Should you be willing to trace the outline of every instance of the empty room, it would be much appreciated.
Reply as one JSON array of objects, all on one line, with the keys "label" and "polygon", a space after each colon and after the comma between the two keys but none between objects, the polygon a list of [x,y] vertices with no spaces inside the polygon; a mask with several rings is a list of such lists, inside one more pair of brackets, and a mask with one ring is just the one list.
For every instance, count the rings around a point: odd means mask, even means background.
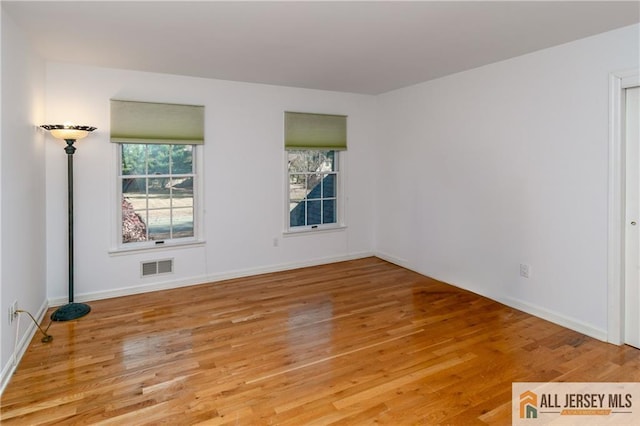
[{"label": "empty room", "polygon": [[423,1],[254,1],[1,1],[0,212],[0,423],[9,425],[100,424],[319,425],[640,424],[640,4],[636,1]]}]

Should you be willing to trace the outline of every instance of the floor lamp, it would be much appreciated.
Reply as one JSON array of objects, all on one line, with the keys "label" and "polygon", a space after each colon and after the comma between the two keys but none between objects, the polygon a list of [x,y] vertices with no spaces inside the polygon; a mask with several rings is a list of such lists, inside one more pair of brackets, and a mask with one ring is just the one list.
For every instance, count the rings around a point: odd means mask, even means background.
[{"label": "floor lamp", "polygon": [[73,155],[77,149],[73,145],[76,140],[86,137],[89,133],[97,128],[89,126],[65,125],[42,125],[41,127],[49,131],[55,138],[65,140],[66,144],[65,151],[67,153],[68,175],[68,268],[68,295],[69,301],[67,304],[60,307],[50,316],[53,321],[67,321],[79,318],[89,313],[91,309],[89,305],[82,303],[74,303],[74,254],[73,221]]}]

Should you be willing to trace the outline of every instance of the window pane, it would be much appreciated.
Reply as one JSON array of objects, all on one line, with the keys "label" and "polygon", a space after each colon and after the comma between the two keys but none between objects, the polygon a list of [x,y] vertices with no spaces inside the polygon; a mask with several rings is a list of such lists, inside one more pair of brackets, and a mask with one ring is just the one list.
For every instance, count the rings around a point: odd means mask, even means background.
[{"label": "window pane", "polygon": [[336,196],[336,187],[335,189],[336,175],[334,174],[325,174],[322,183],[322,198],[332,198]]},{"label": "window pane", "polygon": [[334,200],[323,200],[323,223],[337,223],[336,217],[336,213],[335,209],[336,201]]},{"label": "window pane", "polygon": [[307,190],[306,197],[309,199],[320,199],[322,195],[322,174],[314,174],[308,175]]},{"label": "window pane", "polygon": [[172,196],[172,207],[193,207],[193,178],[189,177],[190,178],[181,178],[173,179],[170,181]]},{"label": "window pane", "polygon": [[326,151],[324,152],[323,153],[322,162],[318,170],[319,171],[326,172],[331,171],[335,171],[335,151]]},{"label": "window pane", "polygon": [[169,158],[170,145],[164,145],[148,144],[148,174],[152,175],[155,174],[169,174]]},{"label": "window pane", "polygon": [[306,206],[306,201],[300,201],[296,202],[290,202],[290,226],[305,226]]},{"label": "window pane", "polygon": [[322,169],[325,156],[325,151],[307,151],[307,167],[308,165],[307,172],[316,172]]},{"label": "window pane", "polygon": [[146,168],[146,145],[134,144],[121,144],[121,162],[122,166],[121,175],[144,175]]},{"label": "window pane", "polygon": [[122,180],[122,192],[123,198],[128,199],[136,210],[142,209],[146,209],[146,178],[130,178]]},{"label": "window pane", "polygon": [[123,197],[122,202],[122,237],[124,243],[131,242],[145,241],[147,239],[146,232],[146,225],[144,219],[145,211],[136,211],[129,199]]},{"label": "window pane", "polygon": [[308,169],[307,153],[304,151],[288,151],[288,171],[291,173],[306,172]]},{"label": "window pane", "polygon": [[161,240],[170,238],[171,213],[171,209],[163,209],[159,210],[148,210],[148,224],[149,240]]},{"label": "window pane", "polygon": [[312,150],[308,151],[288,151],[288,169],[290,173],[307,172],[320,172],[335,171],[335,151],[323,151]]},{"label": "window pane", "polygon": [[178,208],[173,210],[173,238],[193,237],[194,235],[193,208]]},{"label": "window pane", "polygon": [[[168,203],[168,199],[170,191],[169,186],[170,178],[152,178],[154,177],[148,179],[148,192],[150,197],[156,199],[165,199]],[[168,204],[163,204],[163,206],[168,207]]]},{"label": "window pane", "polygon": [[316,225],[322,223],[322,213],[321,211],[322,205],[320,201],[307,201],[307,225]]},{"label": "window pane", "polygon": [[190,145],[173,145],[171,151],[171,170],[173,174],[191,174],[193,171],[193,147]]},{"label": "window pane", "polygon": [[303,200],[306,196],[306,176],[302,174],[293,174],[289,176],[289,199],[293,201],[294,200]]}]

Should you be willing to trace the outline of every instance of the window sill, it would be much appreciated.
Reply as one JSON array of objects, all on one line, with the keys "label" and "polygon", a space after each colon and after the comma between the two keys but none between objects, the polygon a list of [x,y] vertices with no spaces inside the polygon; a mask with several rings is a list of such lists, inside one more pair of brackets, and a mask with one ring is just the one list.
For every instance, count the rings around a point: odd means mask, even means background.
[{"label": "window sill", "polygon": [[287,238],[290,237],[300,236],[321,233],[326,233],[341,232],[347,229],[347,226],[343,225],[338,226],[312,229],[308,228],[297,230],[289,230],[283,232],[283,237]]},{"label": "window sill", "polygon": [[190,242],[178,243],[159,245],[157,246],[139,247],[129,248],[123,247],[109,250],[109,256],[117,256],[134,254],[143,253],[158,252],[170,250],[183,249],[188,249],[192,248],[203,247],[206,245],[206,241],[194,241]]}]

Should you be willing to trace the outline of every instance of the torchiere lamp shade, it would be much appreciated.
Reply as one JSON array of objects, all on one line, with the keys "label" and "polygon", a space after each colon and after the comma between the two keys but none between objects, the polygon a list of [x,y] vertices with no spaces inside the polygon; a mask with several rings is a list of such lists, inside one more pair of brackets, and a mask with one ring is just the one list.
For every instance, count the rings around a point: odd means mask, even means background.
[{"label": "torchiere lamp shade", "polygon": [[78,125],[60,124],[53,125],[42,125],[41,127],[49,131],[54,137],[58,139],[71,140],[76,140],[81,139],[87,136],[89,132],[96,130],[96,128],[91,126]]}]

